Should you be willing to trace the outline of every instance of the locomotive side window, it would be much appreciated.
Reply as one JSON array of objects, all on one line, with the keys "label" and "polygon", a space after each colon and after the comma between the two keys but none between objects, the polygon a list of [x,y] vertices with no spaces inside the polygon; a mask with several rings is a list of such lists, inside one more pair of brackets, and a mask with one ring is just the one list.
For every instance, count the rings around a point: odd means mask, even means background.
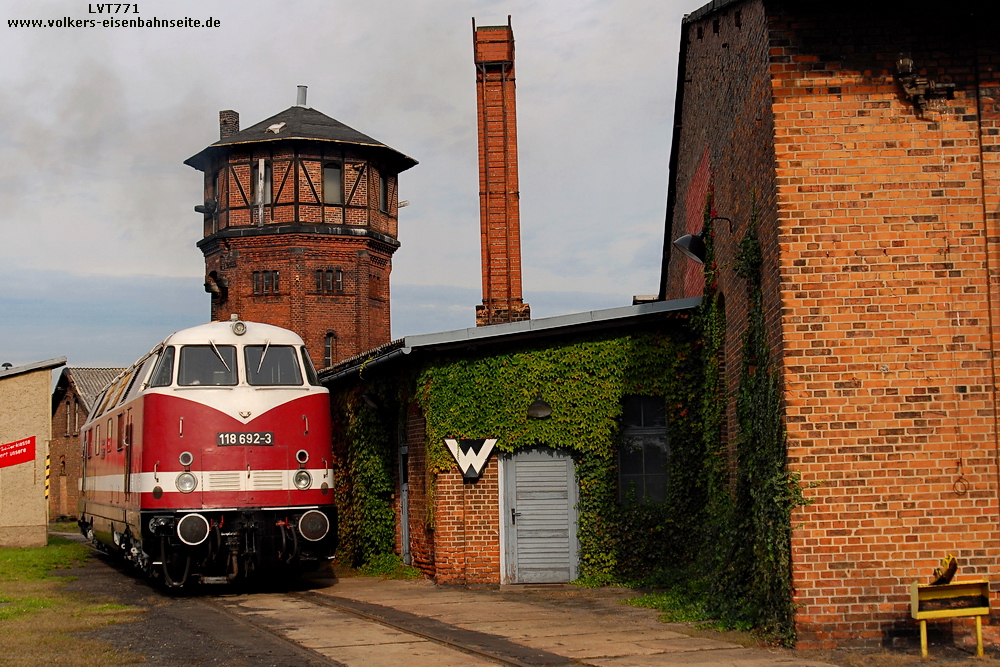
[{"label": "locomotive side window", "polygon": [[302,385],[302,378],[295,349],[291,346],[254,345],[245,347],[246,368],[247,382],[251,385],[259,386],[276,385]]},{"label": "locomotive side window", "polygon": [[170,346],[165,349],[160,356],[154,371],[150,384],[151,387],[157,387],[168,386],[172,383],[173,373],[174,347]]},{"label": "locomotive side window", "polygon": [[236,354],[235,346],[197,345],[189,345],[181,347],[178,375],[178,384],[182,386],[231,386],[237,384],[237,377]]},{"label": "locomotive side window", "polygon": [[143,383],[150,371],[150,369],[156,359],[156,355],[150,355],[141,361],[137,370],[133,373],[131,385],[128,388],[123,402],[128,402],[132,400],[142,387]]},{"label": "locomotive side window", "polygon": [[316,386],[320,385],[317,372],[313,363],[305,347],[301,347],[301,352],[308,382],[311,385]]}]

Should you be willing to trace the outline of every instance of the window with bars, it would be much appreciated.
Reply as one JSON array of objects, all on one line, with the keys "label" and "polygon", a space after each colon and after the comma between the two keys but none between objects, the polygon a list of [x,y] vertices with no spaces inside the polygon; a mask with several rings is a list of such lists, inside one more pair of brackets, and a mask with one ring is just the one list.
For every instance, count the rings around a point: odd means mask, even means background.
[{"label": "window with bars", "polygon": [[275,294],[279,293],[279,271],[255,271],[252,275],[252,282],[253,294],[258,295]]},{"label": "window with bars", "polygon": [[338,293],[343,291],[343,271],[340,269],[321,269],[316,271],[316,291],[323,293]]},{"label": "window with bars", "polygon": [[668,471],[669,443],[665,413],[665,402],[662,397],[640,396],[624,396],[621,404],[623,408],[621,442],[618,453],[619,473],[619,502],[660,503],[665,502]]}]

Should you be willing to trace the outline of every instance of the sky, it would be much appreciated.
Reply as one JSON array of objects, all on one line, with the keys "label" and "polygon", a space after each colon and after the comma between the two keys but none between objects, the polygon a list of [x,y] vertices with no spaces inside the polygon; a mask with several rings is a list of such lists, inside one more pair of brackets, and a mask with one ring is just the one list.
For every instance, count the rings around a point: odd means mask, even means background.
[{"label": "sky", "polygon": [[[203,217],[192,210],[202,195],[202,174],[182,162],[218,139],[218,111],[234,108],[245,128],[296,104],[296,85],[308,85],[308,105],[420,162],[400,176],[399,197],[411,203],[400,211],[399,241],[391,276],[392,337],[473,327],[481,293],[474,63],[472,59],[472,25],[506,24],[509,14],[515,36],[523,289],[534,318],[631,304],[632,295],[656,293],[659,278],[680,25],[684,14],[703,6],[704,0],[295,0],[287,2],[252,0],[146,0],[135,5],[36,0],[0,0],[4,34],[0,42],[0,331],[0,361],[17,365],[66,355],[71,366],[126,366],[172,332],[209,320],[209,297],[203,290],[204,260],[197,246]],[[213,28],[12,27],[18,19],[102,21],[133,18],[215,21]]]}]

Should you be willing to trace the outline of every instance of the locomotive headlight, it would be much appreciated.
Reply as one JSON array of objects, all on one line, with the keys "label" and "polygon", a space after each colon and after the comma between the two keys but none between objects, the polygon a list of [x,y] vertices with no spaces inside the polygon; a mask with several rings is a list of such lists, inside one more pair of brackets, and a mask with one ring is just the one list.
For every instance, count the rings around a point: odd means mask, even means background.
[{"label": "locomotive headlight", "polygon": [[189,493],[195,490],[197,486],[197,478],[191,472],[183,472],[176,477],[175,483],[178,490],[183,493]]},{"label": "locomotive headlight", "polygon": [[299,469],[301,470],[296,471],[293,477],[293,482],[296,488],[300,490],[306,490],[311,486],[312,480],[311,474],[306,470]]}]

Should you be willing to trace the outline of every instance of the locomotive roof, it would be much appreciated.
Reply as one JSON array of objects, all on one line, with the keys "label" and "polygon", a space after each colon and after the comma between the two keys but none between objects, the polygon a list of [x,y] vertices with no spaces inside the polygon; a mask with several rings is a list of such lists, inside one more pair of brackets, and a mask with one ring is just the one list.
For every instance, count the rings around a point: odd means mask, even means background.
[{"label": "locomotive roof", "polygon": [[258,322],[243,321],[247,328],[246,334],[236,335],[232,330],[233,321],[220,321],[197,326],[179,331],[171,335],[164,341],[164,345],[177,344],[183,345],[192,344],[207,344],[210,340],[216,344],[263,344],[266,340],[271,344],[304,345],[302,338],[293,332],[283,328]]}]

